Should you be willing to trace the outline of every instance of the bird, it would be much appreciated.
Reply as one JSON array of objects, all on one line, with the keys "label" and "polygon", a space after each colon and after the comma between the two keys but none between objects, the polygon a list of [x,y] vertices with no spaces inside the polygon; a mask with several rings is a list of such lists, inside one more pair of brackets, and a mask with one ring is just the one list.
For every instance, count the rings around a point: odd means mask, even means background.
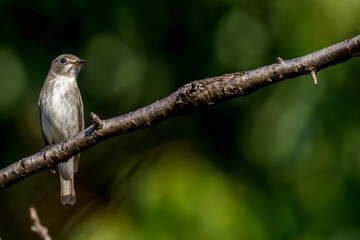
[{"label": "bird", "polygon": [[[70,54],[62,54],[53,60],[51,66],[40,93],[38,103],[41,130],[43,142],[46,147],[59,143],[64,139],[74,135],[85,129],[84,128],[83,103],[77,81],[78,76],[83,64],[86,60],[80,60],[77,56]],[[78,171],[79,165],[80,153],[66,161],[57,165],[60,178],[60,200],[63,205],[68,204],[72,205],[76,202],[76,198],[74,184],[74,174]]]}]

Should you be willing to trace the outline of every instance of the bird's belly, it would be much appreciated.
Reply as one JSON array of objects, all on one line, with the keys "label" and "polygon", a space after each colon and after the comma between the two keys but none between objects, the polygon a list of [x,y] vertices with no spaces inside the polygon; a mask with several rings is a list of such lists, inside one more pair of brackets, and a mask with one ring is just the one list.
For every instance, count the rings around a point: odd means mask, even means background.
[{"label": "bird's belly", "polygon": [[71,136],[79,132],[78,121],[78,109],[74,96],[71,96],[71,92],[67,86],[62,86],[57,88],[52,95],[43,106],[42,113],[42,125],[44,134],[49,143],[58,143],[63,139]]}]

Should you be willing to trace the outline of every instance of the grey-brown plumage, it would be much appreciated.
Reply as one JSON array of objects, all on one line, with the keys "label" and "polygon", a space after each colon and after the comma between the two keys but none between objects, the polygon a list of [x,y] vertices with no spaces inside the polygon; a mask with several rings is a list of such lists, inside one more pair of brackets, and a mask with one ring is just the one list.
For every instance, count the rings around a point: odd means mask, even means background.
[{"label": "grey-brown plumage", "polygon": [[[85,61],[73,55],[68,54],[64,54],[59,56],[52,62],[51,67],[45,81],[39,97],[38,103],[43,142],[45,146],[58,143],[62,140],[76,134],[84,129],[83,107],[81,95],[77,83],[77,78],[82,65]],[[74,184],[74,173],[78,171],[80,153],[70,159],[66,162],[58,164],[60,179],[61,191],[60,196],[62,204],[74,204],[76,200]]]}]

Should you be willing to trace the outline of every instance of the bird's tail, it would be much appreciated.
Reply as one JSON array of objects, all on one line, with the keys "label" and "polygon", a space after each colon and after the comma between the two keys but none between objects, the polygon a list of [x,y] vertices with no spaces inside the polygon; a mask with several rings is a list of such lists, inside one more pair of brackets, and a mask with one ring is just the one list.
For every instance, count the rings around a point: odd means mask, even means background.
[{"label": "bird's tail", "polygon": [[76,202],[76,198],[74,184],[74,179],[68,180],[63,179],[60,174],[60,179],[61,191],[60,195],[61,203],[64,205],[68,203],[72,205]]},{"label": "bird's tail", "polygon": [[60,188],[61,186],[60,198],[63,205],[67,203],[71,204],[72,206],[76,201],[75,191],[74,182],[74,174],[73,169],[74,171],[73,162],[73,158],[72,158],[67,161],[68,162],[58,164],[60,179]]}]

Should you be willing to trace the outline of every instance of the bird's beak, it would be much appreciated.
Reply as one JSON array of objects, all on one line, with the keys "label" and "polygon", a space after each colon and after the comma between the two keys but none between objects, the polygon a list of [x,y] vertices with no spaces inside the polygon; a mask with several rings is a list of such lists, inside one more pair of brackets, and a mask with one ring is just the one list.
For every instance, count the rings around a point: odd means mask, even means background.
[{"label": "bird's beak", "polygon": [[79,60],[71,62],[73,64],[77,66],[82,66],[83,63],[87,61],[84,59],[80,59],[82,60]]}]

